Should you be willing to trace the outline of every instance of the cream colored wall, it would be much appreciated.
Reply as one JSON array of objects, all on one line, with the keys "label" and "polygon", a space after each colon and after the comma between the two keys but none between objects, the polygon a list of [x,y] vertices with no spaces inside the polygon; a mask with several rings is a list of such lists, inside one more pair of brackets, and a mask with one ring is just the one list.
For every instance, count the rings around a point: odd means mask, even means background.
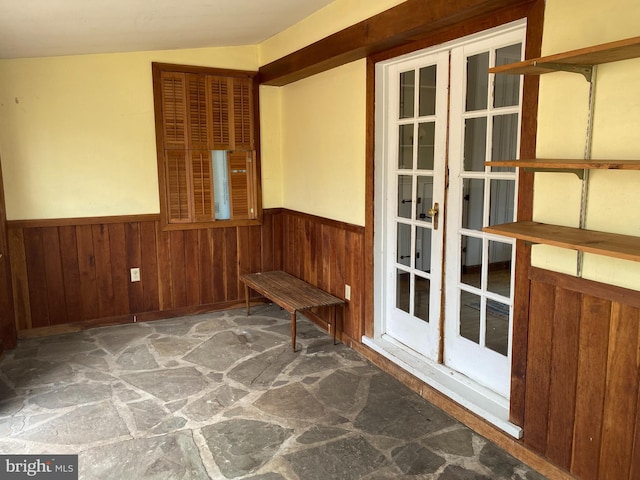
[{"label": "cream colored wall", "polygon": [[[282,177],[282,207],[364,226],[365,198],[365,114],[366,64],[363,59],[279,88],[281,111],[273,108],[263,114],[262,134],[274,138],[278,136],[272,130],[280,130],[281,173]],[[281,33],[262,43],[259,48],[260,62],[263,65],[405,1],[401,0],[336,0],[321,10]],[[278,87],[262,87],[264,91]],[[270,163],[276,172],[275,161]]]},{"label": "cream colored wall", "polygon": [[[257,46],[246,47],[218,48],[8,60],[0,60],[0,145],[8,219],[64,218],[155,213],[159,210],[151,68],[152,61],[252,70],[258,69]],[[265,190],[269,197],[270,183]]]},{"label": "cream colored wall", "polygon": [[[155,213],[159,211],[151,73],[151,61],[251,70],[398,4],[405,0],[337,0],[308,18],[257,46],[10,60],[0,60],[0,149],[4,178],[7,213],[8,219],[64,218]],[[364,225],[364,62],[357,62],[285,88],[261,87],[261,122],[263,193],[263,207],[286,207]]]},{"label": "cream colored wall", "polygon": [[365,60],[360,60],[289,85],[282,88],[282,114],[283,204],[286,208],[364,226],[365,134],[365,91],[366,81]]},{"label": "cream colored wall", "polygon": [[[640,159],[640,58],[598,66],[592,154],[593,159]],[[595,0],[547,0],[546,4],[543,43],[543,55],[556,53],[640,35],[640,3],[635,0],[617,0],[610,2]],[[543,158],[582,158],[584,153],[588,106],[588,84],[582,76],[566,73],[555,73],[541,76],[539,107],[537,155]],[[587,228],[624,234],[640,236],[640,172],[612,172],[592,170],[587,207]],[[578,226],[581,182],[574,174],[536,174],[534,206],[534,220],[563,225]],[[585,255],[583,277],[603,282],[640,290],[640,264],[596,255]],[[576,275],[576,254],[572,251],[537,245],[533,250],[533,265]]]}]

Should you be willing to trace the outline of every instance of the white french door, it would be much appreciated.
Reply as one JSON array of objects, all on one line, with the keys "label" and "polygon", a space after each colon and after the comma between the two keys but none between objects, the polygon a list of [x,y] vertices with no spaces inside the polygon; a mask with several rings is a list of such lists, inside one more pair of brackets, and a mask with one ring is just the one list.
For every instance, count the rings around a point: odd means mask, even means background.
[{"label": "white french door", "polygon": [[394,66],[389,73],[396,80],[390,90],[390,114],[395,120],[389,129],[387,156],[389,160],[386,190],[393,193],[393,210],[389,210],[385,234],[386,244],[391,247],[386,256],[387,288],[386,333],[410,348],[435,361],[439,351],[439,324],[443,233],[439,212],[444,203],[444,183],[440,180],[444,177],[446,148],[448,52],[441,52]]},{"label": "white french door", "polygon": [[376,133],[376,248],[379,252],[376,262],[376,334],[432,362],[443,365],[508,399],[510,381],[514,246],[511,240],[482,233],[482,226],[514,221],[517,193],[516,169],[487,167],[484,161],[517,158],[519,146],[521,88],[519,76],[490,76],[487,68],[520,60],[522,56],[525,28],[519,23],[385,62],[378,66],[376,108],[380,108]]}]

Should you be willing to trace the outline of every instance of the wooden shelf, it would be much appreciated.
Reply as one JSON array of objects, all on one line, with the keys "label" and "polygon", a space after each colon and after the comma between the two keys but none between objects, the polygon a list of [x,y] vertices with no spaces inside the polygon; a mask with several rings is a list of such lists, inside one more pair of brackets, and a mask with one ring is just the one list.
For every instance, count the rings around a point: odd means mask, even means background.
[{"label": "wooden shelf", "polygon": [[502,224],[483,228],[483,232],[500,235],[540,244],[544,244],[627,260],[640,261],[640,238],[633,236],[609,233],[562,226],[551,225],[530,221]]},{"label": "wooden shelf", "polygon": [[640,57],[640,37],[634,37],[628,39],[607,43],[566,52],[496,67],[489,69],[489,73],[524,74],[542,74],[564,70],[574,71],[584,74],[583,68],[590,69],[594,65],[619,61]]},{"label": "wooden shelf", "polygon": [[500,161],[486,161],[484,166],[503,167],[521,167],[542,170],[564,170],[587,169],[629,170],[640,170],[640,160],[606,160],[562,159],[546,159],[537,158],[533,159],[510,160]]}]

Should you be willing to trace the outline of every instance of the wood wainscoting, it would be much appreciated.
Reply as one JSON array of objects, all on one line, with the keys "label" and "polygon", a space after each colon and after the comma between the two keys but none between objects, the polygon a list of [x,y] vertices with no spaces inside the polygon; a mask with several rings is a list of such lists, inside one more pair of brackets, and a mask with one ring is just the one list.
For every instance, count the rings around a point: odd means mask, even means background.
[{"label": "wood wainscoting", "polygon": [[585,480],[607,478],[624,480],[640,478],[640,298],[638,292],[534,268],[530,271],[531,287],[526,379],[526,391],[523,441],[527,446],[578,477]]},{"label": "wood wainscoting", "polygon": [[[262,225],[162,231],[158,215],[147,215],[51,220],[12,221],[8,223],[9,245],[16,323],[20,337],[54,334],[100,325],[152,320],[187,314],[244,306],[244,290],[239,281],[240,274],[271,270],[283,270],[344,299],[344,283],[350,283],[353,296],[338,327],[350,337],[360,338],[362,305],[362,260],[363,228],[347,224],[282,209],[264,210]],[[329,313],[319,310],[313,319],[325,328]],[[141,282],[130,282],[130,268],[140,267]]]},{"label": "wood wainscoting", "polygon": [[[279,252],[274,251],[275,262],[281,263],[283,270],[341,299],[345,299],[345,285],[349,285],[351,290],[350,299],[345,302],[344,317],[337,322],[338,337],[346,343],[359,342],[364,332],[364,227],[288,210],[282,210],[279,217],[274,217],[275,224],[273,230],[282,236],[282,242],[274,241],[274,245],[283,245]],[[326,308],[304,313],[325,328],[331,324],[331,308]]]}]

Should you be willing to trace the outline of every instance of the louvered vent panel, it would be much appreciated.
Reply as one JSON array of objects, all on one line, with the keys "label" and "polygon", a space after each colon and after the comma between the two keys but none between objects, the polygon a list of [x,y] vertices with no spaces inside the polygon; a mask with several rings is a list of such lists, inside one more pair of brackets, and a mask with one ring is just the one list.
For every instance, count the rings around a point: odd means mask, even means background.
[{"label": "louvered vent panel", "polygon": [[170,223],[181,223],[190,221],[189,206],[189,189],[188,184],[187,153],[185,150],[179,151],[166,151],[165,156],[167,191],[167,199]]},{"label": "louvered vent panel", "polygon": [[250,79],[239,78],[235,78],[233,88],[233,109],[234,132],[235,148],[249,150],[253,149],[253,133],[252,110],[252,84]]},{"label": "louvered vent panel", "polygon": [[161,80],[162,94],[162,112],[164,144],[164,148],[175,148],[179,149],[186,148],[186,132],[187,128],[186,121],[185,75],[183,73],[169,72],[162,72]]},{"label": "louvered vent panel", "polygon": [[232,219],[247,219],[250,215],[250,207],[248,185],[248,172],[247,152],[241,151],[235,151],[229,153],[229,177],[230,191],[232,210]]},{"label": "louvered vent panel", "polygon": [[197,221],[209,221],[213,220],[212,197],[212,165],[209,151],[191,151],[191,160],[193,187],[194,205],[194,215]]},{"label": "louvered vent panel", "polygon": [[213,149],[227,150],[232,148],[231,143],[230,126],[229,122],[230,118],[229,111],[229,79],[225,77],[208,76],[208,80],[210,97],[211,132],[212,136]]},{"label": "louvered vent panel", "polygon": [[187,74],[188,110],[189,130],[190,144],[189,148],[196,149],[207,149],[209,144],[208,140],[207,117],[206,80],[206,75]]}]

